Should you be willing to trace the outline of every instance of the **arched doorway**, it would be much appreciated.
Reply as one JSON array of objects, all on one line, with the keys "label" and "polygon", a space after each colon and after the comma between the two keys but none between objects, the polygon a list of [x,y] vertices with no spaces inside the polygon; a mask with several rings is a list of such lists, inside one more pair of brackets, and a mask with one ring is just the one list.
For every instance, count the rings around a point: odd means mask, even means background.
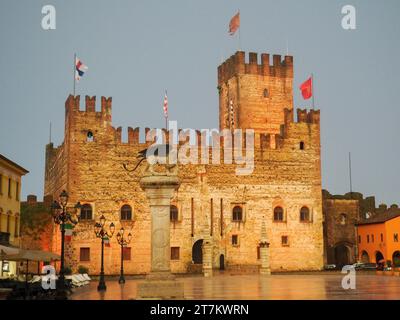
[{"label": "arched doorway", "polygon": [[225,268],[224,256],[225,255],[221,254],[219,259],[220,265],[220,270],[224,270]]},{"label": "arched doorway", "polygon": [[363,252],[362,250],[361,258],[361,262],[364,263],[370,263],[370,259],[368,253],[364,250]]},{"label": "arched doorway", "polygon": [[393,266],[396,267],[400,267],[400,251],[395,251],[393,254],[392,258]]},{"label": "arched doorway", "polygon": [[350,256],[349,249],[346,245],[342,244],[335,246],[335,258],[336,264],[338,267],[342,267],[345,265],[349,265],[350,263]]},{"label": "arched doorway", "polygon": [[384,260],[384,256],[383,255],[380,251],[377,251],[375,256],[376,258],[376,263],[378,263],[382,260]]},{"label": "arched doorway", "polygon": [[195,242],[192,248],[192,260],[194,264],[201,264],[203,263],[203,259],[202,250],[203,239],[200,239]]}]

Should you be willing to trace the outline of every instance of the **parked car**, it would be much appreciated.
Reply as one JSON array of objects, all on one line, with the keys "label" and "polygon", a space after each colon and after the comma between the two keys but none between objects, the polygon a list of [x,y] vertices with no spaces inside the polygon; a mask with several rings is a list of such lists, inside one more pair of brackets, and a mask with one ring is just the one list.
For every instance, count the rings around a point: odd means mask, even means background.
[{"label": "parked car", "polygon": [[336,269],[336,265],[334,264],[328,264],[324,266],[324,269],[327,270],[332,270]]},{"label": "parked car", "polygon": [[352,265],[354,266],[356,270],[375,270],[377,269],[377,265],[374,263],[356,263]]}]

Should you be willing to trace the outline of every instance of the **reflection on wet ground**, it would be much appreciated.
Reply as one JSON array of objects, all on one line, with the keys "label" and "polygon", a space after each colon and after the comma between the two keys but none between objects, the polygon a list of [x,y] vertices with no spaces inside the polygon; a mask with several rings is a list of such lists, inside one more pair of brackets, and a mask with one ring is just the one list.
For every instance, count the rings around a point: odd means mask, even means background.
[{"label": "reflection on wet ground", "polygon": [[[177,280],[184,282],[185,299],[214,299],[223,300],[228,299],[239,300],[243,299],[258,300],[306,300],[310,299],[323,300],[375,299],[400,300],[400,277],[361,274],[356,276],[356,290],[344,290],[341,285],[343,275],[339,273],[331,274],[292,274],[264,276],[254,275],[230,275],[218,274],[210,278],[205,278],[200,276],[186,277],[177,277]],[[137,291],[137,283],[145,280],[136,278],[135,280],[127,280],[125,284],[121,285],[115,280],[107,280],[107,291],[102,293],[97,292],[97,281],[93,280],[89,285],[76,289],[70,299],[95,300],[121,300],[136,299]]]}]

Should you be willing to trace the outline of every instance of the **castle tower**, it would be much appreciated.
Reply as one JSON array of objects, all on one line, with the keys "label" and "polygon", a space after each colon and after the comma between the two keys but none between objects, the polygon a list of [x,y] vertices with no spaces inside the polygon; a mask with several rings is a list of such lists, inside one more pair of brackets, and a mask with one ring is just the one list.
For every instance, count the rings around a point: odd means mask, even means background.
[{"label": "castle tower", "polygon": [[245,52],[237,52],[221,65],[218,68],[219,112],[219,124],[220,130],[240,128],[245,129],[254,129],[256,133],[262,133],[279,134],[281,124],[284,124],[284,109],[293,110],[293,56],[285,56],[283,60],[280,55],[273,55],[273,62],[271,66],[270,61],[270,54],[261,54],[261,63],[258,63],[257,53],[249,53],[249,60],[247,64],[245,61]]}]

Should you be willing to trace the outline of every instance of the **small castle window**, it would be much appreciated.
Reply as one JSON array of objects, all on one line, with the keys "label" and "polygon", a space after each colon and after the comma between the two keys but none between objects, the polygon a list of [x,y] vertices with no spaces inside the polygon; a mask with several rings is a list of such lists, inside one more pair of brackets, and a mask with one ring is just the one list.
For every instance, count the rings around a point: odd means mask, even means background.
[{"label": "small castle window", "polygon": [[131,220],[132,220],[132,209],[130,205],[123,205],[121,208],[121,220],[126,220],[124,221]]},{"label": "small castle window", "polygon": [[176,206],[172,205],[170,207],[170,221],[173,222],[177,222],[178,220],[178,208]]},{"label": "small castle window", "polygon": [[263,92],[263,94],[264,98],[268,98],[269,97],[269,93],[268,89],[265,88]]},{"label": "small castle window", "polygon": [[94,138],[93,133],[92,131],[88,131],[87,134],[87,142],[93,142]]},{"label": "small castle window", "polygon": [[89,204],[84,204],[83,206],[82,204],[80,215],[80,220],[92,220],[92,206]]},{"label": "small castle window", "polygon": [[232,246],[237,246],[238,244],[238,235],[232,235],[232,240],[231,238],[232,244]]},{"label": "small castle window", "polygon": [[383,234],[381,232],[380,237],[382,243],[383,241]]},{"label": "small castle window", "polygon": [[300,150],[304,150],[305,146],[304,142],[302,140],[299,145]]},{"label": "small castle window", "polygon": [[180,258],[180,247],[171,247],[171,260],[179,260]]},{"label": "small castle window", "polygon": [[242,207],[238,206],[236,206],[233,208],[232,215],[232,220],[238,222],[242,221],[243,219],[243,212]]},{"label": "small castle window", "polygon": [[288,236],[282,236],[281,238],[281,242],[282,246],[289,246]]},{"label": "small castle window", "polygon": [[398,242],[398,235],[396,232],[394,235],[394,242]]},{"label": "small castle window", "polygon": [[347,215],[343,213],[342,215],[341,213],[340,220],[340,224],[342,225],[346,225],[347,223]]},{"label": "small castle window", "polygon": [[303,222],[309,222],[310,220],[310,213],[308,207],[305,207],[305,206],[301,208],[300,213],[300,221]]},{"label": "small castle window", "polygon": [[284,221],[284,212],[282,207],[279,206],[274,208],[274,221]]}]

